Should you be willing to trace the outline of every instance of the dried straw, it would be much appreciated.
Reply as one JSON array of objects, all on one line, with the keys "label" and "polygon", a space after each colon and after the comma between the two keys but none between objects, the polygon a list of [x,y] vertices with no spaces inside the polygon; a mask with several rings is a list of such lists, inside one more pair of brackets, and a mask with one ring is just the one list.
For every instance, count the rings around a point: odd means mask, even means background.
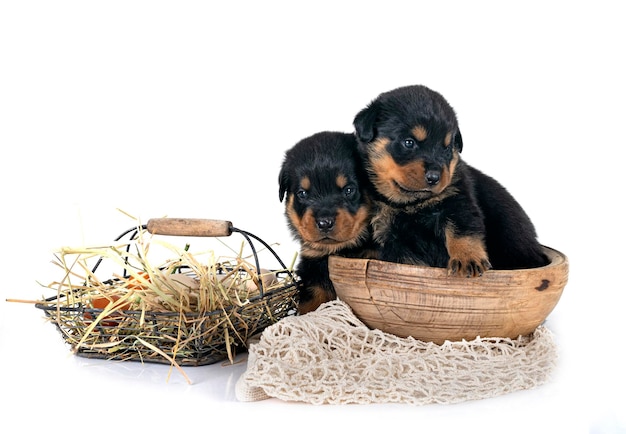
[{"label": "dried straw", "polygon": [[[46,286],[57,294],[36,304],[58,328],[75,353],[87,357],[168,363],[185,375],[180,366],[209,364],[228,358],[232,364],[237,348],[246,347],[248,337],[294,312],[295,284],[291,270],[258,270],[243,254],[243,246],[234,256],[216,256],[213,250],[191,253],[188,245],[181,249],[139,228],[137,237],[130,241],[104,247],[62,248],[55,256],[53,263],[62,270],[62,278]],[[120,270],[101,279],[101,270],[106,267]],[[148,258],[153,256],[156,249],[166,259],[156,263]]]}]

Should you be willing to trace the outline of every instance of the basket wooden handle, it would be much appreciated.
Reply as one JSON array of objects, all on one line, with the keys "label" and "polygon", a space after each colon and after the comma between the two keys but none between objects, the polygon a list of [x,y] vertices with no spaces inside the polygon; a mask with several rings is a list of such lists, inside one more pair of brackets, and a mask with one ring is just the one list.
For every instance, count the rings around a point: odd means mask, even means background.
[{"label": "basket wooden handle", "polygon": [[147,231],[153,234],[180,236],[215,237],[230,236],[233,228],[231,221],[204,219],[176,218],[155,218],[149,220],[147,224]]}]

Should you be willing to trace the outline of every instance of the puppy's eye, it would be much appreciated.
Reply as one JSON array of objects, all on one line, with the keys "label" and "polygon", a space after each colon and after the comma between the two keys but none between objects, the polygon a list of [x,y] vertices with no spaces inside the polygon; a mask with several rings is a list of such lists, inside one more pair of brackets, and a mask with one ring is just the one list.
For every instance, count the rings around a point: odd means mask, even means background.
[{"label": "puppy's eye", "polygon": [[346,197],[353,197],[357,190],[356,187],[349,185],[345,187],[344,186],[343,192]]},{"label": "puppy's eye", "polygon": [[301,189],[296,192],[296,196],[300,199],[303,200],[307,199],[308,195],[308,192],[305,190]]},{"label": "puppy's eye", "polygon": [[413,149],[418,146],[415,140],[411,138],[405,138],[402,143],[403,145],[406,149]]}]

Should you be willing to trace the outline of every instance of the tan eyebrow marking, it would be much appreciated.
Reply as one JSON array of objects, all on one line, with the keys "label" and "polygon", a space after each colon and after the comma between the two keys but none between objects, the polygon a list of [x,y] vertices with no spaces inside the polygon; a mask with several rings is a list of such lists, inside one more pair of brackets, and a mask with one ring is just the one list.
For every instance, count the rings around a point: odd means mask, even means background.
[{"label": "tan eyebrow marking", "polygon": [[415,126],[412,130],[412,132],[415,138],[419,141],[424,141],[427,137],[428,135],[426,130],[424,126],[418,125],[419,126]]}]

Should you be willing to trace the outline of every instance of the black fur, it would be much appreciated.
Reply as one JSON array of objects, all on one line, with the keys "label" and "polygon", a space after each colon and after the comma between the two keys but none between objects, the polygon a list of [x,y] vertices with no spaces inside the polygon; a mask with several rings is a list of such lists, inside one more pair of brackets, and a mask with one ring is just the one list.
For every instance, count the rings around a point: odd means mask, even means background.
[{"label": "black fur", "polygon": [[380,95],[356,115],[354,122],[360,150],[367,170],[375,206],[372,224],[380,260],[448,268],[449,273],[468,276],[479,276],[487,269],[516,269],[543,266],[549,262],[537,240],[534,226],[520,205],[500,183],[460,160],[463,142],[454,110],[440,94],[422,86],[406,86]]},{"label": "black fur", "polygon": [[363,256],[370,239],[369,225],[370,215],[370,201],[361,189],[361,185],[366,181],[366,175],[360,163],[356,140],[353,134],[334,132],[320,132],[302,140],[286,152],[279,176],[279,199],[285,202],[285,214],[291,233],[300,244],[300,252],[296,273],[299,278],[299,313],[305,313],[314,310],[322,303],[336,298],[336,294],[328,273],[328,256],[332,254],[355,257]]}]

